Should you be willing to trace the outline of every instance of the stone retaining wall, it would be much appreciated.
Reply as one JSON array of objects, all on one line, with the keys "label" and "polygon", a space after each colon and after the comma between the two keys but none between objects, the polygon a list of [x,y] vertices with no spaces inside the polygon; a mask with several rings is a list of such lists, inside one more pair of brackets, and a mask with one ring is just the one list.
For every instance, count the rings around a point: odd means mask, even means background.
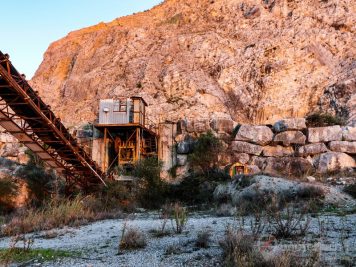
[{"label": "stone retaining wall", "polygon": [[[234,139],[230,142],[226,152],[229,156],[230,163],[239,162],[248,165],[252,173],[257,173],[261,172],[275,175],[294,176],[317,173],[319,174],[337,171],[348,170],[354,171],[356,164],[355,160],[356,154],[356,127],[344,126],[335,126],[307,128],[305,118],[295,118],[293,119],[286,119],[276,122],[273,126],[259,125],[241,125],[238,130]],[[182,168],[186,169],[186,155],[191,152],[192,142],[191,136],[211,130],[218,136],[223,138],[231,134],[236,123],[228,119],[216,120],[201,122],[185,122],[179,127],[182,129],[181,134],[176,137],[177,143],[177,157],[180,159],[177,161]]]}]

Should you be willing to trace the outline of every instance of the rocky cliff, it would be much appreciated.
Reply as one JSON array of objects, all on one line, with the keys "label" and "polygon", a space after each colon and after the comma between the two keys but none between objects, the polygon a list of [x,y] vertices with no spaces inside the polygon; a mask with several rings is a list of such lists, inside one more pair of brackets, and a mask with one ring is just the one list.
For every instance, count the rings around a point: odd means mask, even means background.
[{"label": "rocky cliff", "polygon": [[355,109],[356,101],[356,3],[352,0],[168,0],[148,11],[117,19],[109,23],[101,23],[95,26],[69,33],[66,37],[50,45],[39,68],[31,82],[44,99],[68,125],[95,119],[99,99],[122,96],[141,95],[149,104],[149,115],[152,120],[164,119],[175,120],[182,118],[192,119],[221,116],[243,123],[271,123],[286,117],[301,117],[312,111],[323,109],[349,118],[350,123],[356,119]]}]

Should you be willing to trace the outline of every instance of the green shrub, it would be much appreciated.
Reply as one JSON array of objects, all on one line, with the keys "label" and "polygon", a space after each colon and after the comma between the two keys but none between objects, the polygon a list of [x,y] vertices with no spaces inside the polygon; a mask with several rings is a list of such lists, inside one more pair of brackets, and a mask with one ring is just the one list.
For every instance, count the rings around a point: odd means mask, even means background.
[{"label": "green shrub", "polygon": [[11,211],[13,208],[13,199],[18,193],[18,186],[14,180],[10,177],[6,177],[2,179],[0,179],[0,213],[5,212]]},{"label": "green shrub", "polygon": [[308,115],[306,119],[307,125],[307,127],[320,127],[338,125],[345,125],[345,121],[343,118],[326,113],[315,113]]},{"label": "green shrub", "polygon": [[24,179],[27,183],[29,191],[29,198],[32,204],[36,206],[40,206],[54,194],[58,189],[57,178],[53,171],[47,171],[42,167],[32,164],[28,164],[20,169],[17,173],[18,176]]},{"label": "green shrub", "polygon": [[205,175],[209,176],[211,170],[217,169],[219,153],[222,151],[222,145],[220,140],[216,137],[209,131],[207,134],[202,134],[196,141],[194,145],[193,153],[188,155],[188,161],[191,167],[201,172]]},{"label": "green shrub", "polygon": [[356,183],[355,183],[353,184],[352,184],[345,186],[344,191],[345,192],[350,195],[354,198],[356,198]]},{"label": "green shrub", "polygon": [[91,207],[95,210],[97,209],[102,211],[103,210],[107,212],[117,210],[122,210],[120,209],[131,211],[135,205],[135,196],[131,189],[129,185],[116,181],[106,181],[107,186],[100,185],[100,189],[96,193],[93,199],[93,205],[96,200],[97,204]]},{"label": "green shrub", "polygon": [[165,202],[167,194],[167,184],[161,179],[160,175],[162,168],[162,162],[154,157],[150,157],[142,160],[136,163],[134,167],[133,173],[138,179],[139,177],[138,186],[137,199],[143,208],[158,208]]}]

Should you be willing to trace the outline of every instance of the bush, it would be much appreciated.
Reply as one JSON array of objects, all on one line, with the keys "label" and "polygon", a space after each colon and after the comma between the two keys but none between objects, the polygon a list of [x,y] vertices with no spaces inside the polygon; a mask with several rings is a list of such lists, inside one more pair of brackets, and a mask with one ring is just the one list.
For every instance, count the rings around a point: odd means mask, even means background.
[{"label": "bush", "polygon": [[95,195],[93,201],[97,201],[98,211],[106,211],[106,212],[118,210],[132,211],[135,206],[135,196],[129,186],[123,183],[116,181],[106,181],[107,186],[100,185],[100,189]]},{"label": "bush", "polygon": [[226,266],[232,266],[236,267],[241,266],[267,266],[264,259],[262,255],[259,251],[254,248],[254,238],[238,230],[235,230],[230,227],[228,227],[225,234],[225,238],[221,241],[220,240],[220,245],[223,250],[224,264]]},{"label": "bush", "polygon": [[219,139],[216,137],[209,131],[207,134],[202,134],[196,141],[194,147],[193,153],[188,155],[188,161],[191,167],[200,171],[206,176],[209,176],[212,170],[217,169],[219,153],[222,151],[222,145]]},{"label": "bush", "polygon": [[170,194],[171,198],[184,203],[191,205],[208,204],[214,201],[213,200],[212,196],[215,189],[219,184],[219,182],[226,181],[230,179],[229,175],[221,171],[217,170],[211,170],[209,177],[202,174],[191,173],[191,175],[183,179],[180,184],[172,185],[170,188]]},{"label": "bush", "polygon": [[285,209],[281,210],[274,200],[268,210],[267,217],[269,223],[273,231],[273,235],[277,238],[288,238],[295,237],[304,236],[309,228],[311,219],[305,212],[309,209],[306,207],[302,207],[304,208],[298,209],[292,205],[288,205]]},{"label": "bush", "polygon": [[331,115],[333,114],[323,113],[314,113],[306,117],[307,127],[320,127],[338,125],[345,125],[345,120],[337,116]]},{"label": "bush", "polygon": [[2,179],[0,179],[0,213],[5,212],[7,212],[13,209],[13,199],[18,193],[18,186],[14,180],[10,177],[6,177]]},{"label": "bush", "polygon": [[355,183],[353,184],[352,184],[345,186],[344,191],[345,192],[350,195],[354,198],[356,198],[356,183]]},{"label": "bush", "polygon": [[17,175],[26,180],[29,191],[29,198],[32,204],[38,207],[42,205],[46,201],[55,193],[58,191],[59,187],[56,183],[58,181],[53,171],[47,171],[43,168],[39,166],[31,164],[29,164],[18,170]]},{"label": "bush", "polygon": [[138,190],[137,194],[138,200],[143,208],[158,208],[165,202],[167,195],[167,185],[160,177],[162,166],[162,162],[154,157],[149,157],[151,158],[146,158],[136,163],[134,167],[133,174],[139,178],[138,185]]},{"label": "bush", "polygon": [[140,229],[136,228],[127,228],[125,223],[122,232],[121,239],[119,245],[119,249],[124,250],[129,250],[138,249],[146,247],[147,243],[146,238],[144,234]]},{"label": "bush", "polygon": [[201,248],[208,248],[209,246],[210,241],[211,237],[211,232],[207,230],[202,231],[198,232],[196,241],[195,242],[195,246]]}]

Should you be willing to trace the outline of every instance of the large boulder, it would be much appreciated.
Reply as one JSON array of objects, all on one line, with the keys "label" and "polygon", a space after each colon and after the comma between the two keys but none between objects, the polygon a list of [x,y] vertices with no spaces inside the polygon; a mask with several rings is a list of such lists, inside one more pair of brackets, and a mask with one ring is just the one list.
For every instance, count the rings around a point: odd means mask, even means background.
[{"label": "large boulder", "polygon": [[261,145],[266,145],[270,143],[273,139],[273,133],[271,129],[266,126],[259,126],[245,125],[241,125],[236,135],[235,140],[238,141],[246,141]]},{"label": "large boulder", "polygon": [[279,143],[281,143],[285,146],[289,146],[292,144],[297,144],[304,145],[306,141],[306,136],[300,131],[287,131],[279,133],[274,137],[274,142]]},{"label": "large boulder", "polygon": [[355,168],[356,166],[355,160],[350,156],[344,153],[340,152],[327,152],[314,157],[314,166],[316,167],[316,171],[319,173],[325,173],[339,171],[350,168]]},{"label": "large boulder", "polygon": [[216,118],[211,121],[210,126],[215,132],[220,133],[227,133],[231,134],[234,127],[234,122],[231,120],[224,118]]},{"label": "large boulder", "polygon": [[267,146],[263,147],[263,156],[270,157],[279,157],[292,156],[294,153],[294,151],[292,147],[286,147],[278,145],[276,146]]},{"label": "large boulder", "polygon": [[266,159],[265,167],[263,170],[264,173],[267,173],[272,175],[281,176],[288,176],[286,177],[293,176],[301,176],[307,173],[313,172],[314,168],[311,162],[304,158],[300,157],[282,157],[278,158],[272,157],[270,157]]},{"label": "large boulder", "polygon": [[342,128],[342,139],[345,141],[356,141],[356,127],[347,126]]},{"label": "large boulder", "polygon": [[329,143],[330,150],[337,152],[342,152],[352,154],[356,154],[356,142],[342,141],[333,141]]},{"label": "large boulder", "polygon": [[250,158],[250,156],[248,154],[244,153],[235,153],[233,156],[233,160],[236,162],[238,162],[242,164],[247,164],[249,162]]},{"label": "large boulder", "polygon": [[312,143],[314,144],[309,144],[302,146],[298,148],[298,155],[301,156],[306,156],[320,154],[328,151],[328,149],[324,143]]},{"label": "large boulder", "polygon": [[237,141],[233,141],[231,145],[234,152],[241,153],[245,153],[259,156],[262,152],[263,147],[258,145],[247,143],[248,142]]},{"label": "large boulder", "polygon": [[273,125],[273,127],[274,131],[278,132],[282,132],[288,130],[302,130],[306,128],[306,122],[305,118],[290,118],[288,119],[284,119],[277,122]]},{"label": "large boulder", "polygon": [[336,126],[321,127],[313,128],[309,128],[308,131],[308,141],[311,143],[316,143],[334,141],[341,141],[342,139],[342,130],[340,126],[336,125]]},{"label": "large boulder", "polygon": [[199,133],[204,133],[210,130],[211,130],[209,122],[207,119],[200,119],[202,120],[198,120],[194,121],[194,132]]},{"label": "large boulder", "polygon": [[259,169],[263,170],[265,167],[267,158],[265,157],[255,156],[253,156],[250,158],[249,165],[254,165],[258,167]]}]

